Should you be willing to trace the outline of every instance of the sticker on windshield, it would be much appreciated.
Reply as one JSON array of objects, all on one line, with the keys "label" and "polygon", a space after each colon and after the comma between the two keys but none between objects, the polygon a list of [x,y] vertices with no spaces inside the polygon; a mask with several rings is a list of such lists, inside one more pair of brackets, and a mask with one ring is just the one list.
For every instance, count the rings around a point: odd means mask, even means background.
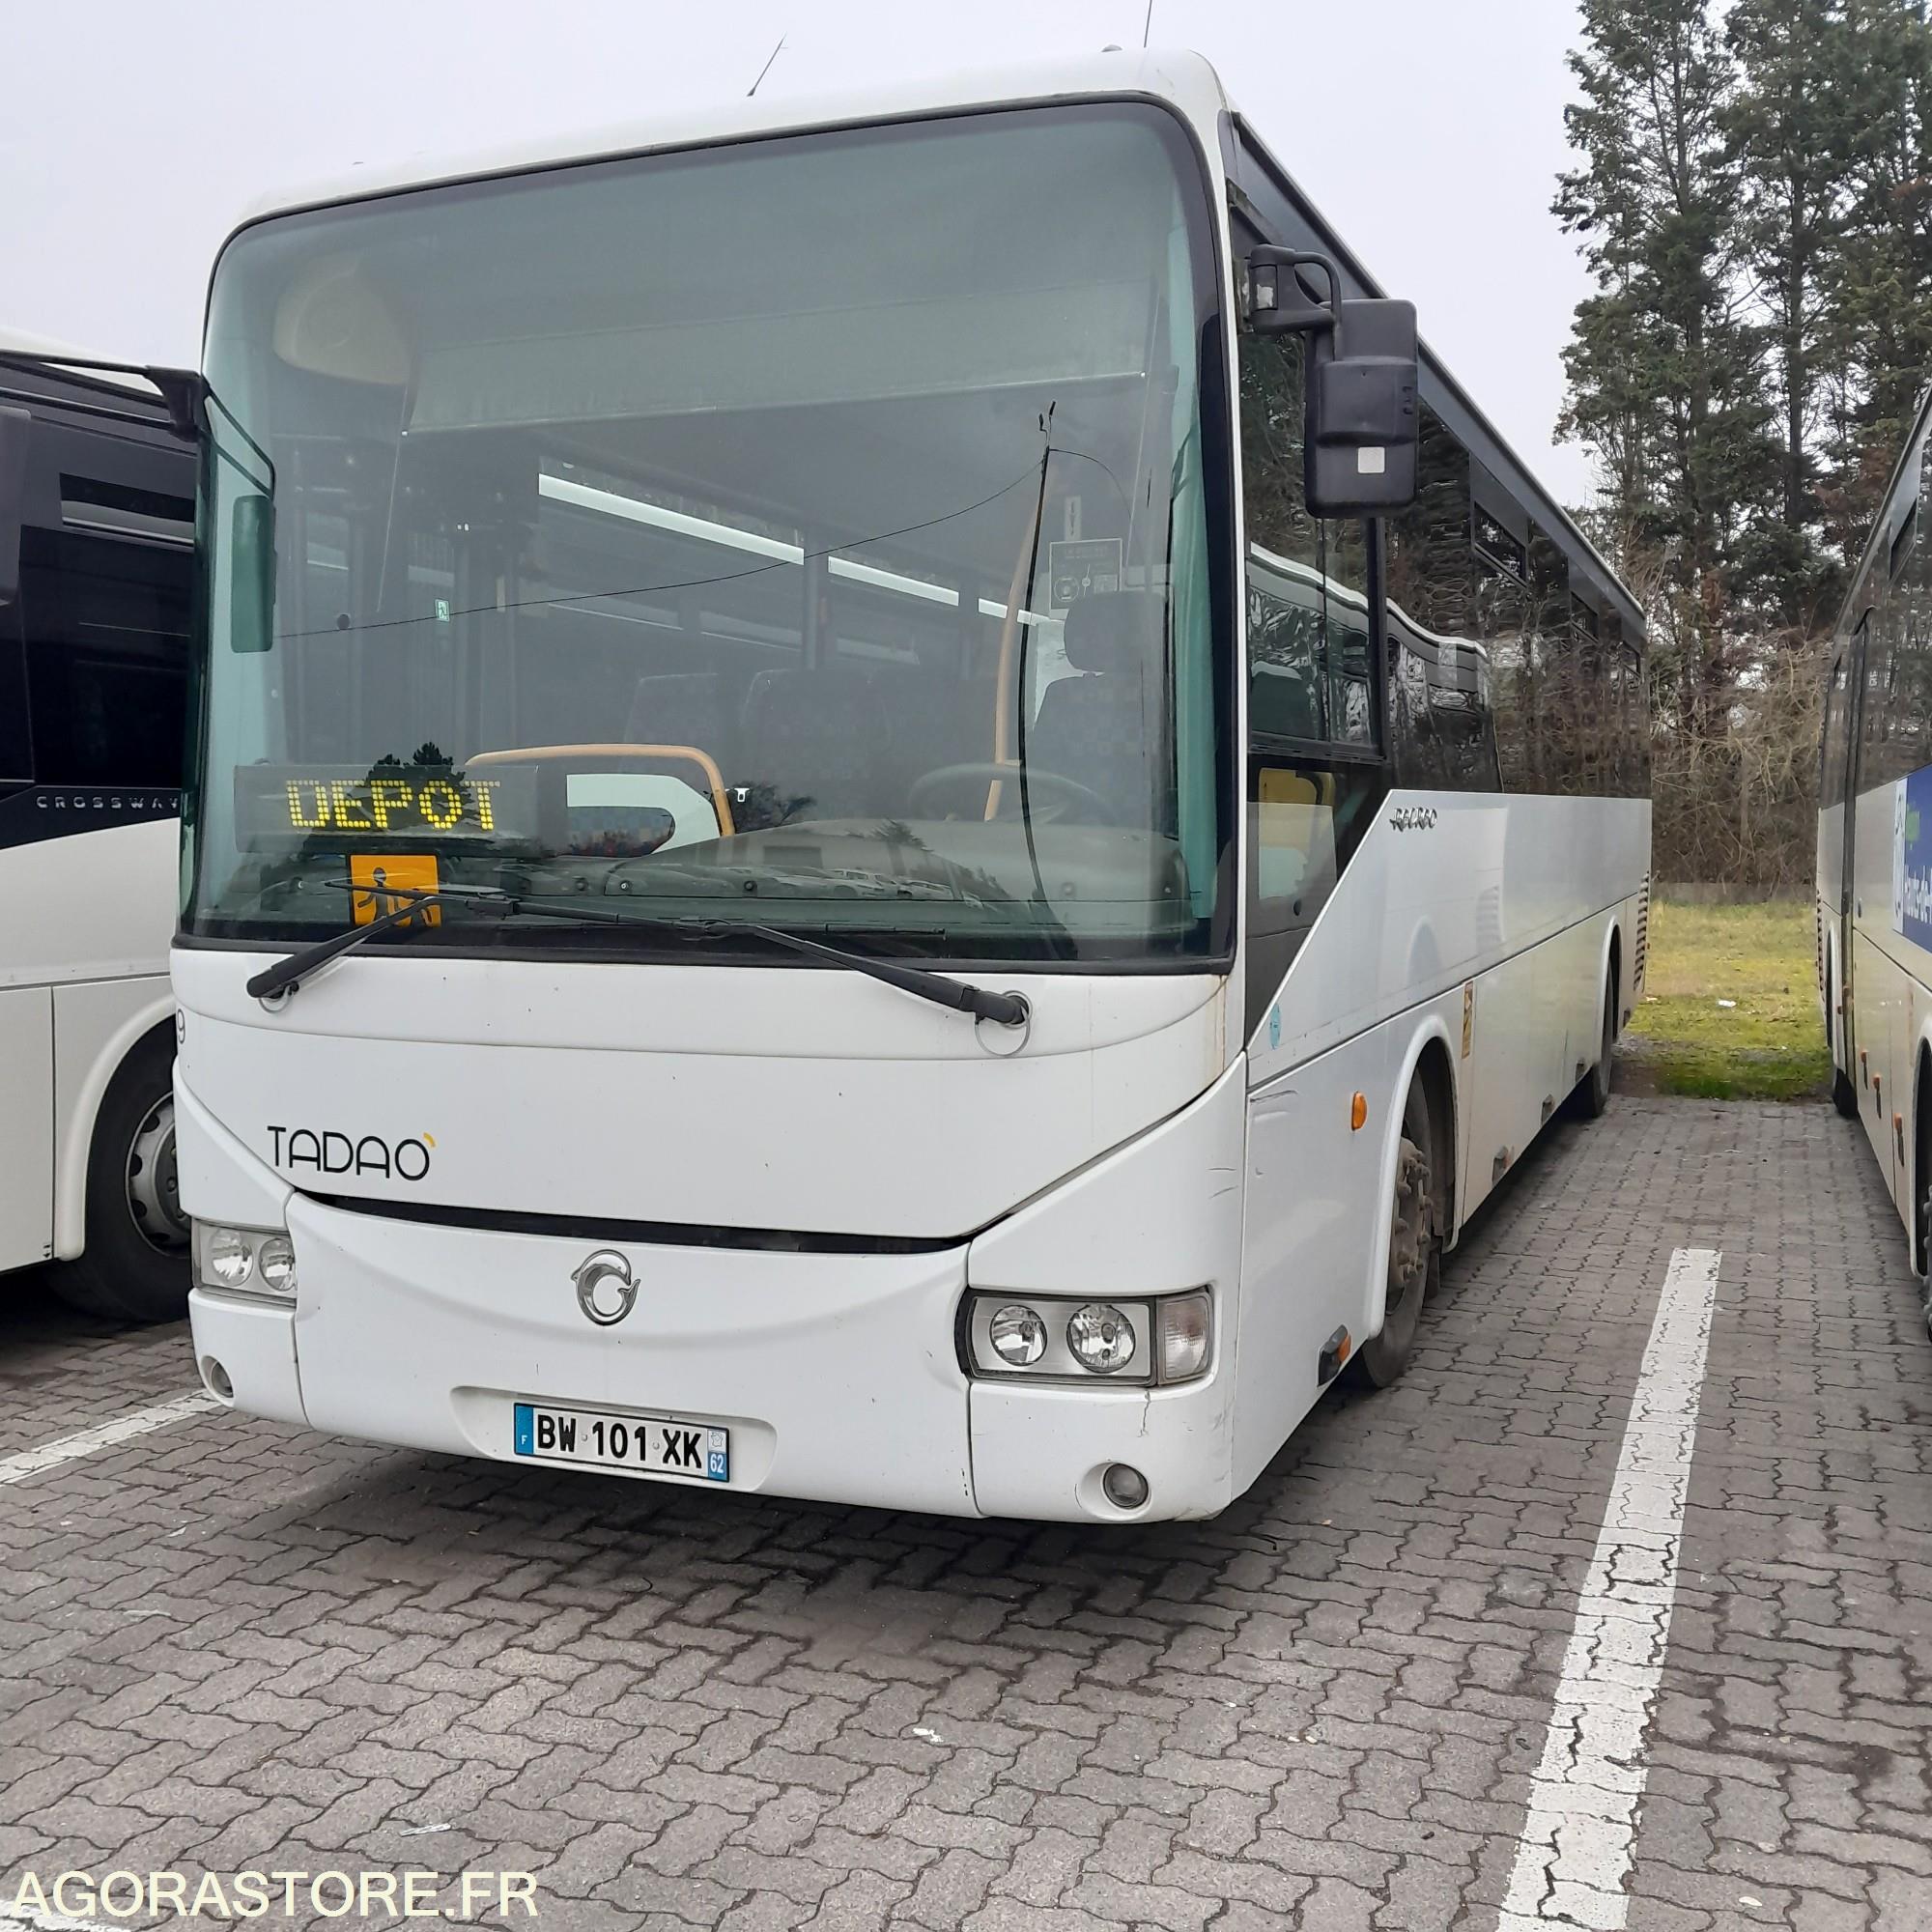
[{"label": "sticker on windshield", "polygon": [[1122,589],[1123,543],[1119,537],[1050,542],[1048,560],[1052,610],[1065,611],[1083,596],[1113,593]]},{"label": "sticker on windshield", "polygon": [[[406,911],[412,894],[435,893],[439,884],[438,863],[435,854],[351,855],[351,880],[358,890],[353,895],[353,920],[356,925],[372,923],[376,919]],[[417,921],[434,926],[441,923],[441,907],[430,905],[401,923],[413,925]]]}]

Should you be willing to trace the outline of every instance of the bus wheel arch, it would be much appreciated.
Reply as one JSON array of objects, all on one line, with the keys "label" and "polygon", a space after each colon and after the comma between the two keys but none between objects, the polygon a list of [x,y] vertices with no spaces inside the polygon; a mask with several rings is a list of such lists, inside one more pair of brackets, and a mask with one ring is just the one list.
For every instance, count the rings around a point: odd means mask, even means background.
[{"label": "bus wheel arch", "polygon": [[187,1225],[181,1213],[174,1166],[171,1073],[175,1044],[172,1025],[165,1022],[141,1033],[117,1060],[92,1113],[84,1179],[85,1245],[78,1257],[65,1261],[54,1272],[51,1285],[60,1297],[81,1311],[104,1320],[147,1321],[178,1319],[185,1313],[188,1289]]},{"label": "bus wheel arch", "polygon": [[1382,1389],[1400,1378],[1410,1360],[1421,1315],[1439,1285],[1441,1259],[1454,1215],[1456,1125],[1454,1074],[1444,1035],[1435,1032],[1425,1036],[1411,1055],[1406,1075],[1391,1091],[1400,1095],[1384,1160],[1384,1194],[1389,1203],[1389,1229],[1384,1243],[1378,1244],[1381,1322],[1352,1356],[1351,1378],[1360,1386]]},{"label": "bus wheel arch", "polygon": [[1595,1059],[1574,1091],[1568,1112],[1574,1117],[1585,1120],[1598,1119],[1606,1111],[1611,1088],[1615,1045],[1622,1029],[1622,944],[1620,926],[1614,919],[1609,923],[1600,981],[1599,1028]]}]

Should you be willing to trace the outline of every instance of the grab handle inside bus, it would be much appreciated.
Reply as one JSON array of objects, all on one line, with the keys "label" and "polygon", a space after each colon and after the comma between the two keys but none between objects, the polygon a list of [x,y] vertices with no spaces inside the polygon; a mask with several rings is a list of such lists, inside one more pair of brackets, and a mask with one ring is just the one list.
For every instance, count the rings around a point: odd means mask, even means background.
[{"label": "grab handle inside bus", "polygon": [[18,596],[21,537],[24,510],[27,446],[32,418],[25,410],[0,406],[0,609],[13,604]]}]

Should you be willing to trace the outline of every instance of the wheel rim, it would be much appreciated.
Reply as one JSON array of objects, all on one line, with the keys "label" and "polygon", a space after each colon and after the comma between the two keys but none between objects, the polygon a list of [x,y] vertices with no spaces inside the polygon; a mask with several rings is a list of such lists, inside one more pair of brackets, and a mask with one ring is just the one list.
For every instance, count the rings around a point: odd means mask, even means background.
[{"label": "wheel rim", "polygon": [[1384,1318],[1385,1323],[1407,1309],[1426,1282],[1429,1253],[1430,1169],[1426,1154],[1406,1135],[1401,1142],[1391,1229],[1389,1263],[1389,1294]]},{"label": "wheel rim", "polygon": [[190,1225],[180,1205],[173,1099],[170,1094],[159,1099],[143,1118],[130,1142],[126,1166],[126,1198],[130,1217],[145,1241],[158,1252],[174,1256],[187,1250]]}]

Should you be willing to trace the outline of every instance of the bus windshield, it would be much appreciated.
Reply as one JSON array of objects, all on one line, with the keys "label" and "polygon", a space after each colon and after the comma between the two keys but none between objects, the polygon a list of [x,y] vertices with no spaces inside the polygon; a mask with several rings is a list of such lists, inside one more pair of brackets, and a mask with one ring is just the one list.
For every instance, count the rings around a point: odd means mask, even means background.
[{"label": "bus windshield", "polygon": [[493,887],[532,901],[619,895],[654,917],[626,923],[446,918],[400,949],[651,952],[680,918],[716,936],[735,922],[831,934],[840,945],[945,960],[1195,961],[1226,946],[1233,642],[1211,619],[1226,609],[1225,437],[1203,394],[1203,347],[1221,326],[1201,168],[1179,123],[1152,106],[1100,104],[993,113],[557,168],[281,216],[242,231],[216,269],[205,363],[213,393],[203,502],[210,631],[187,837],[186,932],[245,945],[317,937],[372,912],[350,885]]}]

